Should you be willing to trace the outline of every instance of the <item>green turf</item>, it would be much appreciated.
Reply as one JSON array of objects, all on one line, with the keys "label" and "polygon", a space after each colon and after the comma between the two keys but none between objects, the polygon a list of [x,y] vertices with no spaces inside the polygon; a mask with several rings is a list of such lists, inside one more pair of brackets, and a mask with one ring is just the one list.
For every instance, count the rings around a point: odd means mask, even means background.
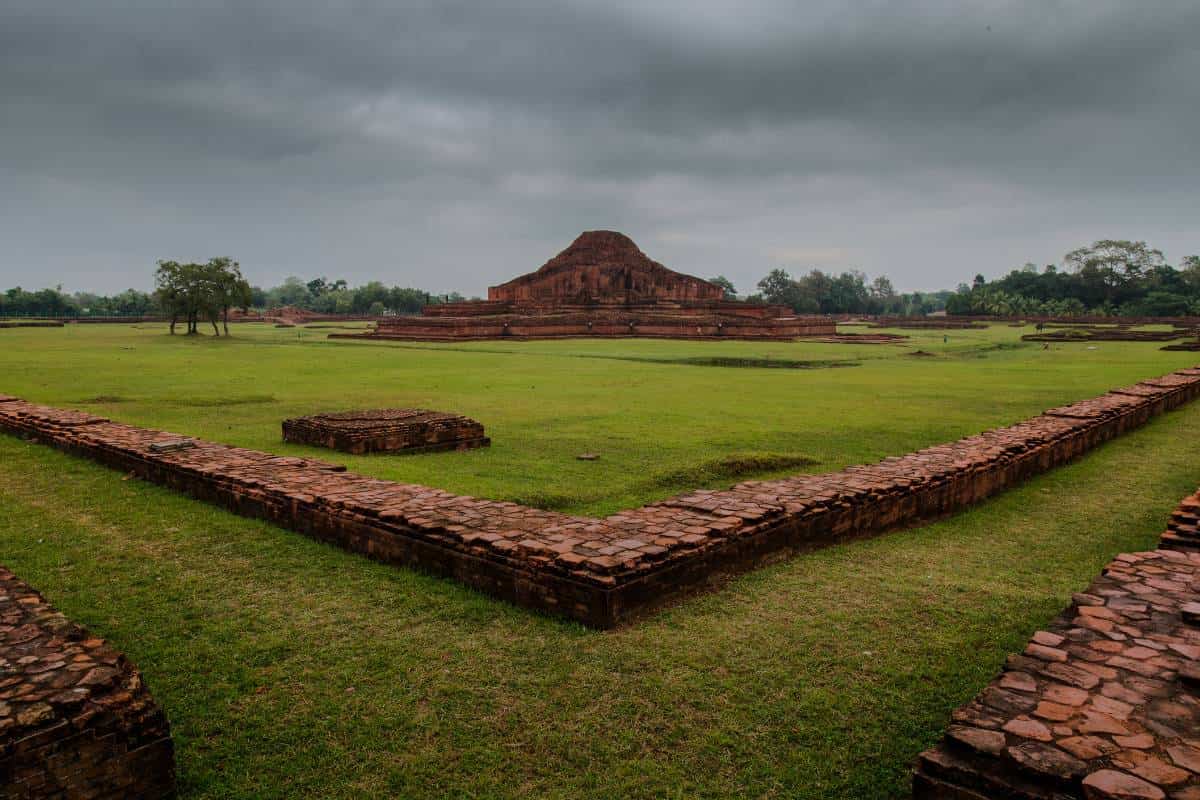
[{"label": "green turf", "polygon": [[[904,345],[623,340],[536,342],[487,342],[446,345],[330,341],[326,331],[238,324],[232,338],[165,336],[165,325],[72,325],[59,329],[0,330],[0,390],[32,400],[94,411],[122,421],[280,453],[316,455],[377,476],[576,513],[605,514],[699,487],[721,487],[739,479],[839,469],[1017,421],[1049,407],[1197,362],[1195,354],[1160,352],[1157,343],[1021,344],[1018,335],[1033,330],[999,326],[982,331],[913,331]],[[406,457],[356,457],[281,443],[279,422],[290,415],[385,406],[416,406],[464,413],[483,422],[494,444],[485,450]],[[780,368],[733,366],[764,361],[789,366]],[[600,453],[598,461],[578,461],[576,454]]]},{"label": "green turf", "polygon": [[[630,628],[601,633],[515,608],[448,581],[378,564],[260,522],[247,520],[48,448],[0,435],[0,560],[43,592],[68,615],[109,638],[138,664],[173,724],[183,798],[536,797],[705,797],[902,798],[912,758],[941,734],[951,709],[968,698],[1116,552],[1151,546],[1174,505],[1200,482],[1193,444],[1200,435],[1200,403],[1172,413],[1070,465],[943,522],[818,551],[739,578],[717,592],[683,602]],[[490,453],[347,460],[354,468],[497,497],[532,491],[576,496],[575,509],[612,509],[688,487],[689,470],[718,471],[747,452],[817,458],[821,469],[911,449],[1190,363],[1189,353],[1163,353],[1145,343],[1013,348],[1017,329],[919,334],[907,348],[801,344],[562,342],[444,348],[323,343],[315,332],[239,327],[231,341],[172,341],[155,329],[79,328],[0,331],[0,389],[47,402],[102,410],[119,419],[277,450],[277,420],[286,413],[413,401],[475,413],[499,440]],[[645,362],[711,357],[859,360],[863,366],[831,369],[758,369]],[[604,453],[600,462],[577,465],[572,456],[586,447]],[[935,358],[905,356],[919,346]],[[124,399],[80,404],[103,394]]]}]

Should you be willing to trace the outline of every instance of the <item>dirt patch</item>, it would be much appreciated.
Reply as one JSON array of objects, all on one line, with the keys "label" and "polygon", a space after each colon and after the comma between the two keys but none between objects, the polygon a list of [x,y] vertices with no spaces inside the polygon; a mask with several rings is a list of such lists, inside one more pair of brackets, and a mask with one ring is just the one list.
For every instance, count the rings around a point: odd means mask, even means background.
[{"label": "dirt patch", "polygon": [[203,397],[196,397],[173,401],[175,405],[190,407],[220,407],[229,406],[272,403],[276,401],[275,395],[265,394],[263,395],[249,395],[207,398]]},{"label": "dirt patch", "polygon": [[581,356],[587,358],[599,358],[647,363],[730,368],[804,369],[820,369],[862,366],[859,361],[827,359],[806,360],[763,358],[711,357],[659,358],[649,358],[630,356]]},{"label": "dirt patch", "polygon": [[670,488],[682,485],[693,485],[721,480],[735,481],[777,470],[808,467],[818,465],[819,461],[807,456],[796,454],[764,453],[740,453],[701,462],[697,464],[654,474],[644,482],[644,486],[654,488]]}]

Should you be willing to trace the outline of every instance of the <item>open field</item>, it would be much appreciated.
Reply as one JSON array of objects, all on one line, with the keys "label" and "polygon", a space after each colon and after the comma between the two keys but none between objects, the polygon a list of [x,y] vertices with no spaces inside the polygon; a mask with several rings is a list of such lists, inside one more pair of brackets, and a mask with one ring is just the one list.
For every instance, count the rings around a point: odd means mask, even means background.
[{"label": "open field", "polygon": [[[688,601],[631,628],[603,634],[522,611],[442,580],[377,564],[11,437],[0,437],[0,559],[76,620],[109,637],[139,665],[174,725],[184,797],[536,796],[892,798],[903,794],[910,760],[939,736],[950,709],[963,702],[1115,552],[1150,546],[1176,502],[1200,482],[1192,445],[1200,431],[1200,407],[1187,407],[978,508],[939,523],[827,549],[739,578],[719,593]],[[216,440],[340,461],[360,472],[594,514],[741,477],[838,468],[1015,421],[1045,408],[1195,363],[1195,354],[1159,352],[1157,344],[1017,345],[1017,328],[917,333],[907,346],[628,341],[406,346],[326,342],[321,331],[239,326],[230,340],[171,341],[158,327],[5,331],[0,339],[0,391]],[[483,421],[496,442],[490,450],[429,456],[357,458],[279,443],[279,419],[318,410],[407,404],[460,411]],[[854,361],[858,366],[782,370],[697,365],[694,359]],[[585,449],[603,453],[598,462],[574,461]]]},{"label": "open field", "polygon": [[[331,342],[324,331],[239,324],[230,339],[166,337],[162,325],[8,329],[0,340],[0,390],[56,406],[76,407],[126,422],[264,450],[321,457],[367,474],[574,513],[605,514],[696,488],[725,486],[739,479],[825,471],[874,460],[1023,419],[1047,408],[1195,363],[1194,354],[1160,352],[1155,344],[1102,342],[1102,346],[1020,344],[1022,329],[1000,326],[974,331],[918,332],[903,346],[804,343],[698,342],[631,340],[448,344]],[[315,412],[410,405],[462,413],[483,422],[494,445],[486,450],[412,457],[357,457],[280,442],[280,420]],[[808,368],[747,368],[727,365],[757,360]],[[584,451],[602,455],[596,463],[575,460]]]}]

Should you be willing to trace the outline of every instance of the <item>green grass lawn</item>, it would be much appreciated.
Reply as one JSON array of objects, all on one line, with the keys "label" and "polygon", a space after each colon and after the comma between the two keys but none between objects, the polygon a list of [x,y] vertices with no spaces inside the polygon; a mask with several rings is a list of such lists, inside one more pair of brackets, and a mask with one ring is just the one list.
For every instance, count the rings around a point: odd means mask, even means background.
[{"label": "green grass lawn", "polygon": [[[941,734],[951,709],[967,699],[1116,552],[1152,546],[1173,506],[1200,483],[1199,404],[1174,412],[1070,465],[943,522],[829,548],[738,578],[719,592],[688,600],[630,628],[600,633],[491,600],[453,582],[378,564],[42,447],[0,435],[0,561],[41,590],[69,616],[107,637],[137,663],[172,722],[184,798],[533,797],[732,797],[867,798],[904,796],[910,761]],[[544,505],[597,514],[705,484],[724,485],[746,455],[815,459],[823,471],[953,438],[1195,362],[1195,354],[1160,352],[1155,343],[1019,346],[1019,328],[918,333],[904,346],[628,341],[392,345],[327,342],[320,331],[239,326],[230,340],[170,340],[159,326],[0,330],[0,392],[106,413],[117,419],[280,452],[318,454],[364,472],[493,497],[537,499]],[[429,456],[358,458],[279,444],[279,420],[288,414],[407,403],[461,411],[483,420],[496,443],[489,451]],[[759,369],[694,365],[710,358],[858,362],[859,367]],[[602,453],[598,462],[575,462],[584,449]]]},{"label": "green grass lawn", "polygon": [[[812,471],[827,471],[904,452],[1019,420],[1044,409],[1197,362],[1194,354],[1162,352],[1155,343],[1021,345],[1018,335],[1033,330],[1000,326],[974,331],[913,331],[904,345],[626,340],[468,343],[452,345],[350,342],[326,339],[328,331],[239,324],[232,338],[165,336],[165,326],[70,325],[60,329],[0,330],[0,390],[39,402],[85,409],[127,422],[280,453],[313,455],[346,464],[354,471],[573,513],[606,514],[696,488],[725,486],[737,480]],[[309,413],[387,406],[416,406],[464,413],[483,422],[494,444],[486,450],[407,457],[355,457],[280,442],[280,420]],[[755,359],[806,364],[809,368],[750,368],[702,365]],[[575,459],[583,451],[602,455],[595,463]]]}]

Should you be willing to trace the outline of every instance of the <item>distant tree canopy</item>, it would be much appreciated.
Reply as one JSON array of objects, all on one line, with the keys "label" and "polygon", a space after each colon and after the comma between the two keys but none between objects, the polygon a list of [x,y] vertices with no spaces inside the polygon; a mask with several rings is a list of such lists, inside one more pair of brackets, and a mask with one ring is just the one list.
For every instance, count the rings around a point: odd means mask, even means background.
[{"label": "distant tree canopy", "polygon": [[85,316],[139,316],[151,313],[155,310],[155,302],[149,294],[131,289],[112,296],[102,296],[82,291],[71,295],[63,294],[61,287],[44,289],[30,292],[16,286],[0,294],[0,316],[43,316],[62,317]]},{"label": "distant tree canopy", "polygon": [[170,317],[170,331],[173,335],[180,318],[185,321],[188,334],[196,334],[199,321],[203,318],[211,322],[215,336],[220,334],[217,325],[218,318],[222,319],[225,335],[229,335],[228,312],[233,307],[248,308],[252,300],[251,287],[242,275],[239,264],[228,257],[218,257],[204,264],[192,263],[183,264],[173,261],[159,261],[155,276],[156,287],[155,298],[163,312]]},{"label": "distant tree canopy", "polygon": [[735,286],[728,278],[723,275],[719,275],[707,281],[721,287],[724,291],[724,300],[734,300],[737,296],[737,292]]},{"label": "distant tree canopy", "polygon": [[[869,280],[861,271],[826,272],[816,268],[796,278],[780,267],[772,270],[758,282],[756,294],[739,297],[730,279],[720,274],[710,280],[723,288],[725,299],[786,305],[799,313],[917,315],[943,310],[960,315],[1084,315],[1167,316],[1200,315],[1200,255],[1185,256],[1175,267],[1168,264],[1162,252],[1141,241],[1101,240],[1064,254],[1061,265],[1049,264],[1041,268],[1030,262],[991,282],[979,273],[953,291],[898,293],[886,275]],[[0,316],[143,316],[160,309],[176,323],[184,321],[190,334],[197,331],[198,322],[225,320],[225,333],[230,309],[250,307],[265,310],[288,306],[326,314],[382,315],[418,313],[423,306],[467,299],[457,292],[438,296],[419,289],[385,285],[377,280],[352,288],[345,279],[287,277],[280,285],[265,289],[248,285],[236,261],[218,257],[204,264],[183,264],[173,261],[159,261],[154,295],[131,289],[109,297],[85,292],[65,294],[60,287],[29,291],[16,286],[0,294]]]},{"label": "distant tree canopy", "polygon": [[345,279],[331,280],[323,276],[306,281],[290,276],[281,285],[268,289],[253,288],[253,305],[260,308],[295,307],[326,314],[353,314],[372,315],[416,313],[426,305],[465,300],[461,294],[433,295],[420,289],[385,286],[382,282],[374,281],[358,287],[350,287]]},{"label": "distant tree canopy", "polygon": [[868,284],[866,274],[853,269],[837,275],[814,269],[802,277],[794,278],[783,268],[775,268],[756,284],[760,294],[751,296],[746,300],[786,305],[798,313],[815,314],[883,314],[908,315],[922,314],[943,309],[948,292],[898,294],[887,276],[878,276]]},{"label": "distant tree canopy", "polygon": [[961,285],[947,303],[947,311],[951,314],[1068,316],[1072,315],[1179,316],[1200,314],[1200,256],[1186,256],[1176,268],[1167,264],[1162,252],[1140,241],[1102,240],[1064,255],[1062,267],[1051,263],[1040,269],[1031,262],[990,283],[978,275],[971,286]]}]

